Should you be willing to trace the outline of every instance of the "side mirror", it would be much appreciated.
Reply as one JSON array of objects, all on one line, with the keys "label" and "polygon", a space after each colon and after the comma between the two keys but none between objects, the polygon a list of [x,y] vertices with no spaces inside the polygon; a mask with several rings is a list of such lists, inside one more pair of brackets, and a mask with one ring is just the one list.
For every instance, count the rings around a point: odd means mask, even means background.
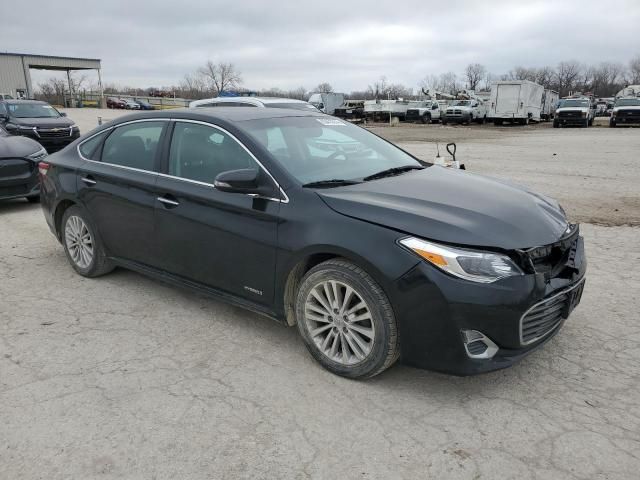
[{"label": "side mirror", "polygon": [[65,112],[59,112],[62,117],[67,117],[67,113]]},{"label": "side mirror", "polygon": [[222,172],[215,178],[214,184],[215,188],[223,192],[249,194],[265,196],[273,195],[273,187],[270,181],[264,177],[261,171],[257,169],[241,169]]}]

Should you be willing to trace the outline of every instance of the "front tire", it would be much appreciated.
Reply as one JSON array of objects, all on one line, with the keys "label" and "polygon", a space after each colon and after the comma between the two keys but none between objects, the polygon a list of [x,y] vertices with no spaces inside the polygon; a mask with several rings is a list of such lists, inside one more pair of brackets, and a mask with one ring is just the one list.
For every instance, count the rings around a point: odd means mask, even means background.
[{"label": "front tire", "polygon": [[363,269],[344,259],[333,259],[322,263],[311,269],[303,278],[296,299],[296,316],[298,329],[309,352],[324,368],[335,374],[350,378],[366,378],[375,376],[391,366],[399,357],[399,343],[395,318],[390,302],[380,286]]},{"label": "front tire", "polygon": [[72,206],[65,211],[61,223],[61,233],[62,241],[68,260],[76,272],[83,276],[93,278],[109,273],[114,267],[105,254],[104,249],[95,229],[84,210],[77,206]]},{"label": "front tire", "polygon": [[553,123],[553,128],[559,128],[559,122],[556,120],[554,120]]}]

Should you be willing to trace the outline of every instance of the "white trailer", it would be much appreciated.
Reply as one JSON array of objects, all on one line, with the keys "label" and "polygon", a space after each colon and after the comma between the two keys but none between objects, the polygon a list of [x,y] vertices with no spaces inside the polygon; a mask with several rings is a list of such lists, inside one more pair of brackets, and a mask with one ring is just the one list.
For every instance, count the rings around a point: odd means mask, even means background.
[{"label": "white trailer", "polygon": [[558,92],[549,89],[545,89],[543,96],[542,107],[540,115],[541,119],[545,121],[549,121],[553,119],[555,112],[556,106],[558,102],[559,98]]},{"label": "white trailer", "polygon": [[415,101],[395,100],[368,100],[364,102],[364,112],[365,118],[375,120],[373,121],[386,120],[390,120],[391,117],[396,117],[404,121],[407,111],[411,105],[416,103]]},{"label": "white trailer", "polygon": [[489,116],[495,125],[500,125],[504,122],[527,124],[531,121],[539,122],[541,118],[541,114],[544,91],[544,87],[531,81],[523,80],[515,80],[513,81],[500,81],[492,83],[490,111]]},{"label": "white trailer", "polygon": [[345,101],[343,93],[336,93],[332,92],[330,93],[314,93],[310,96],[308,101],[318,109],[324,113],[331,115],[335,114],[335,109],[342,106]]}]

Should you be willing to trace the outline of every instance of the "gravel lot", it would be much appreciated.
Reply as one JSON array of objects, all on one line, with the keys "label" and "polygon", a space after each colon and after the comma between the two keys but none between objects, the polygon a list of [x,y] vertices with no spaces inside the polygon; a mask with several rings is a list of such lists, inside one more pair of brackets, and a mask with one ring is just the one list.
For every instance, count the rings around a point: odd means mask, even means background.
[{"label": "gravel lot", "polygon": [[[470,378],[450,377],[398,365],[371,381],[349,381],[324,372],[308,355],[295,331],[246,311],[121,270],[100,279],[84,279],[72,271],[59,244],[49,232],[38,206],[19,201],[0,203],[0,479],[130,478],[135,479],[286,478],[637,479],[640,468],[640,317],[640,208],[637,161],[640,150],[639,129],[551,129],[546,126],[521,128],[415,126],[375,129],[425,158],[434,156],[433,144],[416,143],[417,139],[459,142],[458,153],[470,170],[508,178],[559,198],[572,217],[583,221],[590,267],[584,299],[559,335],[511,369]],[[68,113],[85,130],[95,110]]]}]

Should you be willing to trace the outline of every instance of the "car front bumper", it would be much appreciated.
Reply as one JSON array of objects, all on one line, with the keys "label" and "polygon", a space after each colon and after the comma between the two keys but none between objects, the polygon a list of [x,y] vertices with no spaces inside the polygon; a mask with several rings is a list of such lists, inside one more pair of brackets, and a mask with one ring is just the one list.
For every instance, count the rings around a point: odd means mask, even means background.
[{"label": "car front bumper", "polygon": [[588,121],[588,117],[564,117],[556,116],[555,118],[559,124],[564,126],[566,125],[583,126]]},{"label": "car front bumper", "polygon": [[[402,364],[458,375],[471,375],[508,367],[545,343],[561,329],[566,319],[581,299],[587,265],[582,237],[578,237],[575,257],[554,277],[549,278],[548,274],[540,273],[510,277],[488,284],[470,282],[448,275],[423,261],[397,280],[391,297],[399,328]],[[468,336],[479,332],[486,340],[487,350],[474,348]],[[525,331],[539,329],[539,335],[522,334],[523,324]],[[473,353],[489,356],[485,358],[473,357]]]},{"label": "car front bumper", "polygon": [[35,197],[40,196],[40,184],[37,169],[31,174],[8,178],[1,176],[1,169],[0,172],[0,200],[4,200],[16,198]]},{"label": "car front bumper", "polygon": [[447,122],[452,123],[459,123],[466,122],[470,121],[471,117],[472,116],[468,113],[464,113],[460,114],[445,114],[443,119]]}]

